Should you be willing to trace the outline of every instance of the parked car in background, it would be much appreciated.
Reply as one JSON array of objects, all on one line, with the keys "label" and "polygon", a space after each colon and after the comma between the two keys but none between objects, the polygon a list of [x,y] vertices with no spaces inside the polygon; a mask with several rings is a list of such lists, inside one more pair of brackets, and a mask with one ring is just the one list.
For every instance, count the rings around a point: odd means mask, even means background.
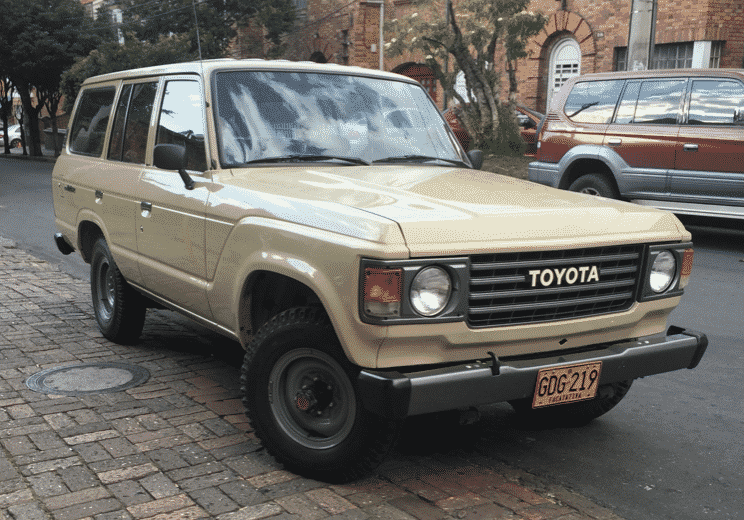
[{"label": "parked car in background", "polygon": [[[520,127],[520,134],[526,145],[524,156],[535,156],[536,150],[535,130],[544,115],[518,103],[515,108],[517,121]],[[449,124],[458,140],[465,150],[469,149],[472,138],[463,123],[461,113],[462,107],[456,105],[443,111],[442,114]]]},{"label": "parked car in background", "polygon": [[[9,126],[7,130],[10,147],[13,148],[20,147],[22,144],[21,131],[20,124],[18,124]],[[0,128],[0,140],[4,140],[4,131]]]},{"label": "parked car in background", "polygon": [[676,69],[584,75],[569,80],[553,101],[539,136],[537,160],[529,165],[529,180],[550,186],[604,197],[627,200],[683,214],[744,219],[744,70],[705,69],[685,70]]}]

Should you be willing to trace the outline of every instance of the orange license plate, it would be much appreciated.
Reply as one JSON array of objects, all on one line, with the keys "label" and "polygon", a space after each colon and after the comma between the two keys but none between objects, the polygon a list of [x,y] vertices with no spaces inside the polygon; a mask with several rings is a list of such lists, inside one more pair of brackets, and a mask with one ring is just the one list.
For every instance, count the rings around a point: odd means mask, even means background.
[{"label": "orange license plate", "polygon": [[601,371],[602,361],[579,364],[539,370],[532,407],[537,408],[592,399],[596,396]]}]

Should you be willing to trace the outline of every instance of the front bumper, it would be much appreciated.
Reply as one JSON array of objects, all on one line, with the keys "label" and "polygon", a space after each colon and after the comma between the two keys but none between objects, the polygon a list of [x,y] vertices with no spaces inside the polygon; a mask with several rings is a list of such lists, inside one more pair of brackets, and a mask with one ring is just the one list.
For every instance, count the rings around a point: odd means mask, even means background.
[{"label": "front bumper", "polygon": [[526,398],[533,395],[539,370],[571,364],[595,361],[602,361],[600,385],[686,368],[696,368],[709,343],[705,334],[672,326],[667,333],[618,343],[597,345],[594,349],[571,353],[552,352],[543,357],[482,360],[413,372],[362,370],[358,377],[358,386],[361,398],[367,409],[381,416],[396,419],[422,414]]},{"label": "front bumper", "polygon": [[560,181],[560,168],[559,163],[549,163],[537,161],[528,164],[528,179],[529,181],[557,188]]}]

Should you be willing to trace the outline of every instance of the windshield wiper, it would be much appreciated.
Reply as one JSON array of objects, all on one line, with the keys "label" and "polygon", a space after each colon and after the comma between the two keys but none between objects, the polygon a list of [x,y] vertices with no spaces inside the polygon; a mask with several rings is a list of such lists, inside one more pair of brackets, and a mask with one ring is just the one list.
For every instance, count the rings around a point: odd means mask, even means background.
[{"label": "windshield wiper", "polygon": [[438,160],[461,166],[470,167],[466,163],[460,160],[450,159],[433,156],[419,155],[412,154],[401,156],[384,158],[372,161],[372,163],[390,163],[404,161],[418,161],[422,162]]},{"label": "windshield wiper", "polygon": [[593,102],[587,103],[583,105],[577,110],[573,113],[567,116],[570,118],[575,116],[584,110],[591,107],[599,104],[599,101],[597,101]]},{"label": "windshield wiper", "polygon": [[339,160],[361,165],[369,165],[368,162],[358,158],[329,155],[317,155],[292,154],[282,156],[261,158],[252,160],[244,163],[244,165],[256,163],[292,162],[316,161],[327,160]]}]

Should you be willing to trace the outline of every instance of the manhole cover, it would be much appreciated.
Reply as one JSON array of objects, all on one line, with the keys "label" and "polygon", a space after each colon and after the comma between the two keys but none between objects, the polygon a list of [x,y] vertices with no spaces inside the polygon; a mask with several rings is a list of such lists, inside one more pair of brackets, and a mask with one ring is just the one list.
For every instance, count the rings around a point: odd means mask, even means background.
[{"label": "manhole cover", "polygon": [[26,385],[32,390],[48,394],[73,395],[119,392],[143,384],[149,377],[149,372],[144,368],[123,363],[109,362],[103,362],[52,368],[34,374],[26,381]]}]

